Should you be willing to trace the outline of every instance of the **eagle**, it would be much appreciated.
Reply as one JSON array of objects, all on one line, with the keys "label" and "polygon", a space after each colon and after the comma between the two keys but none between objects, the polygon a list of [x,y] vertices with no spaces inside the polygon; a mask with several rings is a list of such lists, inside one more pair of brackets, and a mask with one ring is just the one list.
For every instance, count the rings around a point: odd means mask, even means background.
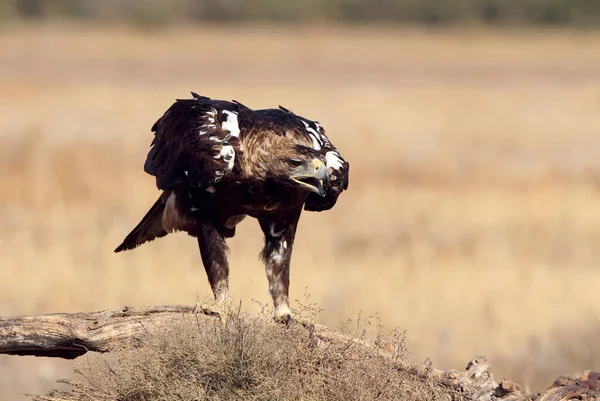
[{"label": "eagle", "polygon": [[275,320],[289,322],[292,317],[289,304],[290,263],[297,227],[302,211],[324,211],[332,208],[349,183],[349,164],[332,144],[320,123],[300,116],[285,108],[254,110],[236,101],[215,100],[192,92],[192,99],[178,99],[153,126],[154,137],[144,164],[144,171],[155,177],[160,196],[139,223],[114,251],[119,252],[133,249],[149,241],[180,231],[197,238],[201,257],[214,297],[215,305],[221,305],[229,299],[228,281],[229,275],[228,248],[225,240],[235,235],[236,225],[248,216],[257,219],[264,236],[264,247],[261,253],[273,303]]}]

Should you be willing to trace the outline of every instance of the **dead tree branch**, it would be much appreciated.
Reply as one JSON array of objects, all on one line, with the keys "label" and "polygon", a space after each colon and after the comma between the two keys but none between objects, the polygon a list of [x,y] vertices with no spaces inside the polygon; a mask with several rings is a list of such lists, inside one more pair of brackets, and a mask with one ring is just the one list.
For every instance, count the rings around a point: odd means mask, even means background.
[{"label": "dead tree branch", "polygon": [[[107,352],[127,342],[138,341],[147,334],[145,327],[155,328],[171,323],[179,314],[192,312],[192,307],[184,306],[155,306],[157,307],[134,308],[124,307],[89,313],[62,313],[30,316],[8,317],[0,317],[0,354],[21,355],[28,355],[74,359],[89,351],[100,352]],[[208,316],[202,315],[207,320]]]}]

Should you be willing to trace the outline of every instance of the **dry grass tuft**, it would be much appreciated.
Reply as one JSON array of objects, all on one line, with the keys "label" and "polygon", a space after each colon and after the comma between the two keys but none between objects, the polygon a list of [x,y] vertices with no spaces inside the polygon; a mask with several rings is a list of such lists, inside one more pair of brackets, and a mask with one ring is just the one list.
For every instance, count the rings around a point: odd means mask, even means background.
[{"label": "dry grass tuft", "polygon": [[[77,371],[85,381],[62,381],[71,385],[72,391],[54,391],[46,396],[34,396],[37,401],[77,401],[100,400],[136,401],[145,400],[341,400],[396,400],[400,399],[425,400],[448,399],[448,390],[427,379],[419,378],[401,370],[399,361],[407,356],[403,332],[396,331],[384,336],[379,325],[377,339],[369,347],[360,347],[353,343],[343,348],[331,345],[323,346],[303,326],[294,324],[287,328],[274,322],[265,315],[250,317],[234,317],[224,326],[217,320],[201,324],[191,316],[182,316],[180,323],[166,331],[151,334],[147,343],[115,353],[91,356],[78,363]],[[372,319],[361,323],[346,322],[342,330],[354,337],[363,338]],[[392,358],[382,358],[381,350],[392,351]]]}]

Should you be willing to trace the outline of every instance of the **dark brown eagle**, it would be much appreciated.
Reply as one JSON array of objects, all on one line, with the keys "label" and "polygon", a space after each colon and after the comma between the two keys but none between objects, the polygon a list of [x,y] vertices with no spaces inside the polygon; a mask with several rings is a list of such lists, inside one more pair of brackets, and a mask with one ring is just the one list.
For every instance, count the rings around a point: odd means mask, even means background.
[{"label": "dark brown eagle", "polygon": [[277,320],[289,321],[291,317],[288,299],[290,261],[297,226],[302,210],[313,211],[328,210],[334,206],[341,192],[347,189],[349,166],[329,140],[319,123],[299,116],[281,106],[277,109],[253,110],[237,102],[215,100],[192,93],[193,99],[177,100],[151,128],[155,135],[144,165],[145,172],[156,177],[156,184],[162,194],[141,221],[117,248],[115,252],[133,249],[144,243],[177,231],[183,231],[197,238],[203,262],[216,302],[228,300],[228,283],[229,269],[226,239],[235,235],[235,226],[247,216],[256,217],[265,236],[265,244],[262,253]]}]

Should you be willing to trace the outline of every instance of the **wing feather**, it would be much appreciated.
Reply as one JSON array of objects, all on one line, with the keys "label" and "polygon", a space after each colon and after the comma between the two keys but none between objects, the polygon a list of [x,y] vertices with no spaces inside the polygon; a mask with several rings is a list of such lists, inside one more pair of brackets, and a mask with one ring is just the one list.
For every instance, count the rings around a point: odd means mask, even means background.
[{"label": "wing feather", "polygon": [[221,180],[233,171],[237,157],[241,154],[240,143],[238,139],[237,118],[237,104],[221,101],[215,101],[194,94],[194,99],[177,100],[151,128],[156,133],[143,168],[147,173],[156,177],[156,184],[159,189],[166,190],[184,186],[207,187]]}]

